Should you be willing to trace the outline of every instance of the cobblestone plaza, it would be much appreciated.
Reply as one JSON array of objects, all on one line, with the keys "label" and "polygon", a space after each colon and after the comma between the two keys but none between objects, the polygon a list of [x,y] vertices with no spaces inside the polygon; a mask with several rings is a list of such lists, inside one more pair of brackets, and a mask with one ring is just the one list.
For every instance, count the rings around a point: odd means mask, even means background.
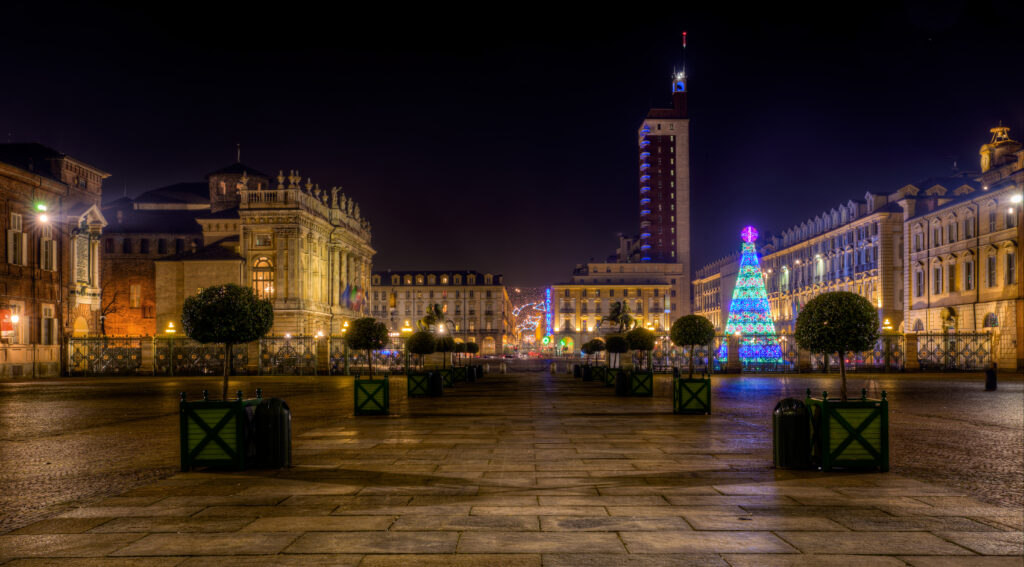
[{"label": "cobblestone plaza", "polygon": [[[245,379],[233,382],[231,389],[263,387],[267,395],[287,398],[294,417],[294,467],[280,471],[177,473],[177,390],[214,389],[215,381],[199,379],[123,379],[1,384],[4,475],[0,476],[0,562],[6,565],[52,565],[47,558],[87,565],[209,565],[230,561],[248,565],[312,564],[323,565],[1021,565],[1024,494],[1022,451],[1024,383],[1004,380],[998,392],[983,392],[978,375],[851,376],[851,388],[888,391],[891,405],[893,469],[891,473],[786,471],[772,468],[770,414],[779,396],[801,396],[805,388],[835,389],[837,377],[716,377],[712,416],[673,416],[666,379],[659,382],[655,398],[615,398],[608,389],[561,374],[527,373],[489,376],[430,400],[394,396],[391,417],[352,417],[351,378],[323,377]],[[392,392],[404,392],[402,380],[392,378]]]}]

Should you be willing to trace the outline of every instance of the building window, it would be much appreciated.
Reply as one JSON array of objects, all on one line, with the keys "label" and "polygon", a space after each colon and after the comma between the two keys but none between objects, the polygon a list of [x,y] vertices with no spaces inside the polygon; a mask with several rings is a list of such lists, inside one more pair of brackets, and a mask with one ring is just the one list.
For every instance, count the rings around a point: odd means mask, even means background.
[{"label": "building window", "polygon": [[132,254],[132,248],[131,239],[126,238],[122,242],[122,254]]},{"label": "building window", "polygon": [[941,228],[937,227],[933,227],[932,242],[932,247],[941,245]]},{"label": "building window", "polygon": [[989,232],[996,232],[996,211],[989,211]]},{"label": "building window", "polygon": [[956,280],[956,264],[950,264],[946,270],[948,279],[947,290],[948,294],[957,291]]},{"label": "building window", "polygon": [[996,286],[996,258],[993,254],[987,257],[987,286],[991,288]]},{"label": "building window", "polygon": [[24,232],[22,230],[22,215],[15,213],[11,213],[10,218],[10,227],[7,232],[7,257],[8,263],[16,265],[25,265],[25,261],[27,254],[27,243]]},{"label": "building window", "polygon": [[179,254],[184,252],[185,247],[185,243],[184,239],[179,238],[175,240],[175,253]]},{"label": "building window", "polygon": [[164,256],[167,252],[167,245],[166,240],[161,238],[157,242],[157,253]]},{"label": "building window", "polygon": [[140,254],[148,254],[150,250],[150,243],[149,239],[141,239],[140,242]]},{"label": "building window", "polygon": [[104,252],[110,254],[114,254],[114,244],[113,239],[108,238],[104,240]]},{"label": "building window", "polygon": [[920,270],[915,272],[915,289],[916,297],[923,297],[924,293],[924,272]]},{"label": "building window", "polygon": [[255,241],[254,245],[257,247],[268,247],[272,245],[272,238],[270,234],[256,234],[255,237]]},{"label": "building window", "polygon": [[974,261],[969,261],[964,263],[964,290],[974,290]]},{"label": "building window", "polygon": [[965,220],[965,238],[974,238],[974,218],[969,218]]},{"label": "building window", "polygon": [[983,327],[990,328],[998,327],[998,320],[997,316],[993,313],[989,313],[985,315],[983,322]]},{"label": "building window", "polygon": [[57,332],[56,319],[54,316],[54,306],[45,304],[41,308],[40,344],[47,345],[57,344]]},{"label": "building window", "polygon": [[41,235],[39,248],[40,260],[40,268],[43,270],[52,271],[56,271],[56,242],[52,237],[52,226],[48,225],[41,226]]},{"label": "building window", "polygon": [[933,293],[937,295],[942,293],[942,267],[935,267],[933,271]]},{"label": "building window", "polygon": [[268,257],[262,256],[257,258],[253,265],[252,275],[253,287],[259,299],[274,299],[274,271],[272,262]]},{"label": "building window", "polygon": [[129,308],[141,308],[141,284],[130,284],[129,289]]},{"label": "building window", "polygon": [[1011,228],[1016,227],[1017,223],[1017,218],[1016,211],[1012,208],[1007,210],[1005,218],[1005,224],[1006,228]]},{"label": "building window", "polygon": [[1006,254],[1006,285],[1011,285],[1016,283],[1016,255],[1015,251],[1010,253]]}]

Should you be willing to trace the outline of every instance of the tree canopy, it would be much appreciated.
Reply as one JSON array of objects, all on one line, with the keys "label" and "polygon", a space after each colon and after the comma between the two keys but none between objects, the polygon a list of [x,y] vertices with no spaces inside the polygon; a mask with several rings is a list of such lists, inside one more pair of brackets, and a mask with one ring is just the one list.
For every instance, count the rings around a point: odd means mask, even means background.
[{"label": "tree canopy", "polygon": [[420,355],[428,355],[436,352],[436,339],[429,331],[419,331],[410,335],[406,341],[406,348],[410,353]]},{"label": "tree canopy", "polygon": [[669,333],[671,341],[678,346],[685,347],[690,347],[689,366],[689,376],[693,377],[696,356],[695,347],[699,345],[707,345],[714,339],[715,331],[713,324],[703,316],[691,314],[681,317],[674,322]]},{"label": "tree canopy", "polygon": [[867,299],[855,293],[844,291],[822,293],[810,300],[799,312],[795,327],[794,338],[799,346],[813,353],[836,353],[839,359],[841,374],[841,398],[844,402],[847,398],[845,363],[845,354],[849,352],[860,352],[873,348],[879,336],[879,324],[878,315],[874,305]]},{"label": "tree canopy", "polygon": [[626,340],[630,350],[643,351],[650,351],[654,349],[656,337],[652,331],[644,328],[636,328],[629,331],[626,335]]},{"label": "tree canopy", "polygon": [[187,298],[184,303],[182,313],[182,328],[187,336],[201,343],[223,343],[225,348],[222,399],[227,399],[229,376],[231,372],[232,350],[233,345],[258,340],[268,332],[273,325],[274,316],[271,301],[259,299],[252,288],[230,284],[207,287],[198,294]]},{"label": "tree canopy", "polygon": [[628,352],[629,347],[625,337],[618,335],[610,335],[605,340],[605,348],[609,353],[618,354]]},{"label": "tree canopy", "polygon": [[347,346],[352,349],[366,351],[371,376],[373,376],[373,362],[371,351],[379,350],[385,347],[390,342],[387,326],[371,317],[367,317],[354,320],[343,337]]}]

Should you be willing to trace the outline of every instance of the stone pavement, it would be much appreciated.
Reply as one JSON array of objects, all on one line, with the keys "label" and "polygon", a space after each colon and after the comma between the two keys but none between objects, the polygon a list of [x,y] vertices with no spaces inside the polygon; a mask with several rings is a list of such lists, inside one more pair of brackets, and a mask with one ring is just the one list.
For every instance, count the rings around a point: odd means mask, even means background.
[{"label": "stone pavement", "polygon": [[61,513],[0,536],[0,561],[5,567],[55,565],[128,566],[268,565],[657,566],[893,565],[990,567],[1024,565],[1024,510],[985,504],[954,490],[889,473],[782,471],[771,468],[770,439],[761,428],[722,416],[675,416],[664,399],[615,398],[607,388],[561,375],[525,374],[493,377],[460,386],[439,399],[404,400],[404,379],[392,379],[392,394],[401,416],[344,418],[340,425],[307,430],[294,439],[294,468],[282,471],[208,472],[182,474]]}]

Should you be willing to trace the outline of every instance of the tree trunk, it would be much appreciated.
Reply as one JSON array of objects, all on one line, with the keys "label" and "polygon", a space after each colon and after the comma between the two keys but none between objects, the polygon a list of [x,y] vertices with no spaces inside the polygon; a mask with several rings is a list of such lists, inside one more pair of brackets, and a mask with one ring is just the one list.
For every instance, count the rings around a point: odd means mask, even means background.
[{"label": "tree trunk", "polygon": [[845,352],[839,352],[839,360],[841,379],[841,389],[840,391],[841,401],[846,402],[847,400],[847,385],[845,363]]},{"label": "tree trunk", "polygon": [[373,379],[374,374],[373,363],[371,355],[371,352],[368,348],[366,351],[367,355],[367,359],[369,370],[370,375],[370,379]]},{"label": "tree trunk", "polygon": [[695,345],[690,345],[690,361],[689,378],[691,379],[693,378],[695,363],[695,358],[696,352]]},{"label": "tree trunk", "polygon": [[228,395],[229,377],[231,369],[231,359],[232,343],[225,343],[225,351],[224,370],[222,390],[222,399],[226,401],[228,400]]}]

